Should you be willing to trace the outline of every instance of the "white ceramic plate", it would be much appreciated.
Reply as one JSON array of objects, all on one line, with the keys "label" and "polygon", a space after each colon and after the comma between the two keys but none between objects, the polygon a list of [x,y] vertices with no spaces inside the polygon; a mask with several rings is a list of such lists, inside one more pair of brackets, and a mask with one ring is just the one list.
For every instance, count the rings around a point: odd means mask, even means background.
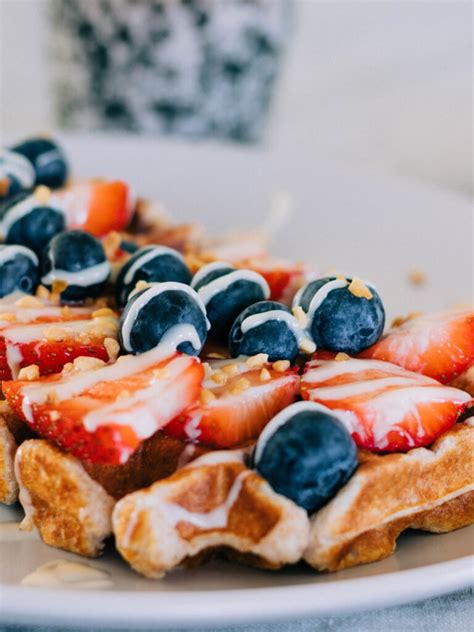
[{"label": "white ceramic plate", "polygon": [[[161,197],[179,220],[202,220],[214,231],[261,224],[271,199],[278,190],[288,193],[293,201],[294,215],[274,244],[279,254],[311,260],[323,269],[333,266],[374,281],[384,298],[390,315],[421,309],[436,310],[472,298],[472,211],[468,199],[374,171],[370,173],[299,153],[298,148],[280,153],[274,146],[252,151],[216,146],[115,139],[96,137],[64,139],[69,154],[73,156],[76,172],[82,176],[100,175],[128,178],[145,195]],[[60,623],[67,625],[113,625],[127,628],[214,625],[343,613],[404,603],[464,588],[473,581],[474,526],[448,534],[407,533],[400,538],[397,554],[384,561],[334,574],[319,575],[303,567],[275,573],[259,571],[218,563],[193,571],[178,571],[161,581],[151,582],[133,573],[112,550],[87,564],[104,571],[112,584],[106,588],[93,590],[28,588],[21,585],[22,579],[48,560],[80,560],[75,556],[46,547],[35,536],[18,534],[7,526],[8,535],[0,544],[0,622]],[[407,282],[407,272],[415,266],[429,274],[426,286],[415,288]],[[19,520],[18,510],[4,509],[0,511],[0,521]]]}]

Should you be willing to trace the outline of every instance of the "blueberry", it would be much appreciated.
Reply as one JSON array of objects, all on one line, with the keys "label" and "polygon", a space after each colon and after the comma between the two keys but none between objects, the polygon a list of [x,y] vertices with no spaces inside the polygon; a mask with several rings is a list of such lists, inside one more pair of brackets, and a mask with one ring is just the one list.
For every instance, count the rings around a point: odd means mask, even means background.
[{"label": "blueberry", "polygon": [[138,354],[154,348],[166,340],[175,349],[189,355],[198,355],[207,337],[208,324],[204,306],[195,291],[185,284],[175,282],[154,283],[145,289],[133,292],[121,316],[119,334],[121,345],[126,352]]},{"label": "blueberry", "polygon": [[333,412],[321,405],[310,402],[299,402],[286,408],[272,419],[261,434],[252,457],[253,466],[269,483],[275,491],[291,499],[310,513],[322,507],[350,478],[357,466],[357,452],[355,443],[343,424]]},{"label": "blueberry", "polygon": [[55,142],[48,138],[31,138],[10,148],[14,152],[20,154],[26,158],[32,165],[35,173],[35,184],[42,184],[52,188],[58,188],[64,185],[68,175],[68,167],[66,159],[62,150]]},{"label": "blueberry", "polygon": [[67,288],[61,292],[61,300],[65,302],[79,302],[89,298],[94,298],[100,295],[110,275],[110,265],[107,259],[101,242],[87,232],[80,230],[71,230],[58,234],[51,240],[42,261],[42,277],[41,282],[48,287],[52,287],[54,281],[62,281],[67,284]]},{"label": "blueberry", "polygon": [[122,240],[119,247],[120,249],[121,250],[130,254],[134,254],[139,248],[139,246],[135,243],[131,241],[126,240]]},{"label": "blueberry", "polygon": [[246,308],[235,320],[229,335],[229,349],[233,357],[244,355],[252,356],[261,353],[268,354],[270,363],[284,358],[293,363],[299,352],[299,347],[305,336],[299,322],[286,306],[274,301],[261,301]]},{"label": "blueberry", "polygon": [[268,284],[262,276],[254,271],[237,269],[226,263],[216,262],[207,265],[200,269],[193,278],[191,285],[198,293],[206,307],[208,319],[211,325],[210,333],[214,339],[223,341],[227,340],[232,324],[240,313],[247,307],[255,303],[268,298],[270,294]]},{"label": "blueberry", "polygon": [[20,154],[11,151],[3,150],[0,153],[0,199],[8,198],[22,191],[29,190],[34,186],[36,176],[32,165],[29,160]]},{"label": "blueberry", "polygon": [[337,279],[332,276],[310,282],[296,295],[294,304],[299,304],[308,315],[310,332],[317,347],[332,351],[343,352],[354,355],[362,351],[376,342],[380,337],[383,331],[385,322],[385,313],[382,301],[376,290],[371,285],[368,289],[372,298],[357,295],[357,289],[353,290],[351,285],[352,279]]},{"label": "blueberry", "polygon": [[0,236],[6,243],[23,245],[34,251],[37,255],[41,255],[50,240],[65,229],[65,219],[63,211],[56,207],[46,205],[34,194],[23,192],[3,203],[0,207]]},{"label": "blueberry", "polygon": [[165,246],[151,245],[140,249],[122,266],[116,281],[116,294],[117,302],[121,307],[125,304],[130,293],[135,287],[136,283],[141,280],[148,283],[174,281],[189,284],[192,276],[182,256],[178,251]]},{"label": "blueberry", "polygon": [[17,245],[0,245],[0,297],[3,297],[13,292],[18,291],[29,293],[34,293],[39,283],[39,264],[38,259],[34,252],[23,246]]}]

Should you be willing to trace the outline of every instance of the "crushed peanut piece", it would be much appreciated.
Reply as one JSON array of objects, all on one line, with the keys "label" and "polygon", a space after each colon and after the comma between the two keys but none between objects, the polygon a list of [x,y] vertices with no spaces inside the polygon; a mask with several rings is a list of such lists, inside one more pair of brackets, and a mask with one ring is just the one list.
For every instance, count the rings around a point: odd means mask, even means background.
[{"label": "crushed peanut piece", "polygon": [[201,392],[200,397],[200,404],[205,405],[216,399],[216,398],[215,394],[211,391],[207,389],[203,389]]},{"label": "crushed peanut piece", "polygon": [[42,307],[43,305],[36,297],[28,295],[29,296],[24,296],[17,300],[15,303],[16,306],[26,308],[33,308]]},{"label": "crushed peanut piece", "polygon": [[105,297],[101,297],[97,299],[96,300],[93,304],[96,308],[96,309],[107,308],[108,306],[108,299]]},{"label": "crushed peanut piece", "polygon": [[401,326],[409,321],[419,317],[422,316],[423,312],[417,311],[413,312],[411,312],[407,314],[409,315],[396,317],[392,322],[391,324],[391,328],[396,328]]},{"label": "crushed peanut piece", "polygon": [[109,361],[113,363],[117,360],[118,355],[120,351],[120,346],[117,340],[110,337],[104,338],[104,346],[109,357]]},{"label": "crushed peanut piece", "polygon": [[260,353],[253,356],[250,356],[246,361],[247,366],[251,368],[258,368],[262,366],[268,362],[268,354]]},{"label": "crushed peanut piece", "polygon": [[67,289],[68,285],[66,281],[59,279],[57,279],[53,281],[52,286],[52,294],[59,294],[65,290]]},{"label": "crushed peanut piece", "polygon": [[299,348],[300,351],[305,354],[310,354],[314,353],[316,349],[316,345],[312,339],[308,338],[303,338],[300,343]]},{"label": "crushed peanut piece", "polygon": [[103,367],[106,363],[102,360],[98,358],[87,356],[80,356],[75,358],[73,362],[75,368],[79,371],[85,371],[97,369]]},{"label": "crushed peanut piece", "polygon": [[300,325],[303,329],[307,327],[308,323],[308,317],[300,305],[297,305],[292,308],[292,312],[295,317],[298,321]]},{"label": "crushed peanut piece", "polygon": [[350,359],[350,356],[347,354],[343,352],[338,352],[334,359],[337,361],[346,361]]},{"label": "crushed peanut piece", "polygon": [[15,322],[16,322],[16,316],[15,314],[10,312],[8,312],[0,314],[0,321]]},{"label": "crushed peanut piece", "polygon": [[265,368],[263,368],[260,373],[259,379],[264,382],[267,381],[269,381],[271,379],[271,375],[269,371]]},{"label": "crushed peanut piece", "polygon": [[408,279],[411,284],[416,287],[420,287],[426,284],[427,280],[427,276],[425,272],[419,269],[413,269],[408,272]]},{"label": "crushed peanut piece", "polygon": [[336,280],[338,280],[343,281],[347,283],[347,280],[345,276],[341,274],[336,274]]},{"label": "crushed peanut piece", "polygon": [[227,356],[221,353],[215,352],[211,352],[207,354],[207,357],[211,359],[227,359]]},{"label": "crushed peanut piece", "polygon": [[251,384],[248,380],[244,378],[240,378],[232,387],[230,391],[232,395],[237,395],[241,393],[249,388]]},{"label": "crushed peanut piece", "polygon": [[18,379],[21,380],[33,381],[39,379],[40,373],[38,365],[34,364],[28,366],[21,369],[20,370],[18,375]]},{"label": "crushed peanut piece", "polygon": [[107,258],[112,258],[115,256],[116,252],[120,246],[121,242],[121,237],[119,233],[115,231],[111,231],[102,241],[102,242]]},{"label": "crushed peanut piece", "polygon": [[59,420],[60,416],[59,412],[57,410],[53,410],[49,412],[49,417],[51,421],[55,421]]},{"label": "crushed peanut piece", "polygon": [[41,185],[36,187],[34,191],[34,195],[39,204],[46,207],[51,196],[51,189],[43,185]]},{"label": "crushed peanut piece", "polygon": [[115,313],[110,308],[106,307],[102,307],[92,313],[92,318],[111,317],[115,317]]},{"label": "crushed peanut piece", "polygon": [[222,385],[223,385],[227,382],[228,378],[222,371],[217,371],[211,375],[210,379],[217,384]]},{"label": "crushed peanut piece", "polygon": [[45,330],[45,336],[46,340],[51,341],[61,341],[68,336],[68,331],[56,325],[54,325]]},{"label": "crushed peanut piece", "polygon": [[273,369],[278,372],[285,372],[290,366],[290,362],[287,360],[281,360],[274,362],[272,365]]},{"label": "crushed peanut piece", "polygon": [[149,287],[150,285],[151,284],[143,280],[139,280],[135,285],[134,291],[140,291],[145,289]]},{"label": "crushed peanut piece", "polygon": [[48,300],[50,297],[50,293],[48,289],[44,286],[43,285],[39,285],[37,289],[35,294],[38,299],[44,299]]},{"label": "crushed peanut piece", "polygon": [[222,367],[222,371],[229,377],[233,377],[234,376],[239,372],[239,368],[237,364],[229,364]]},{"label": "crushed peanut piece", "polygon": [[354,277],[351,282],[348,289],[355,296],[360,298],[364,298],[370,301],[373,297],[373,294],[364,282],[358,277]]},{"label": "crushed peanut piece", "polygon": [[72,373],[74,370],[75,372],[75,367],[73,363],[71,362],[69,362],[64,365],[62,370],[61,373],[62,374],[66,375]]}]

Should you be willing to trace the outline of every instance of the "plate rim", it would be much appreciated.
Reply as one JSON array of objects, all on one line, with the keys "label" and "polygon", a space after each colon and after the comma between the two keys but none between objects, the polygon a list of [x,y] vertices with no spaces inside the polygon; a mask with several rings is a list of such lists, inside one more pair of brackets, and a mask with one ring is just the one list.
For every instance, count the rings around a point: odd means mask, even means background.
[{"label": "plate rim", "polygon": [[[199,627],[209,625],[227,625],[265,622],[328,616],[340,616],[355,612],[379,609],[438,596],[474,585],[474,555],[467,555],[457,559],[365,577],[324,582],[272,587],[241,588],[218,591],[102,591],[33,588],[0,584],[0,622],[17,624],[68,625],[83,627],[99,624],[103,627],[127,628],[132,625],[138,628],[151,627],[155,629]],[[341,603],[340,591],[344,591],[344,598]]]}]

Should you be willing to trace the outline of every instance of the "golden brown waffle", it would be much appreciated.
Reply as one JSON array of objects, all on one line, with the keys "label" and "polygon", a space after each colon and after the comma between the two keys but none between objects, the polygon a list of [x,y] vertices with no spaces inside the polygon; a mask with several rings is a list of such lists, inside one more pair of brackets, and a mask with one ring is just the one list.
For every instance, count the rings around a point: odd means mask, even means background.
[{"label": "golden brown waffle", "polygon": [[15,503],[18,499],[18,487],[15,476],[14,469],[14,458],[18,445],[24,440],[33,436],[33,434],[25,424],[18,419],[5,402],[0,402],[0,503],[9,505]]},{"label": "golden brown waffle", "polygon": [[392,554],[396,546],[396,541],[401,532],[409,528],[414,528],[437,532],[449,531],[474,522],[474,419],[458,424],[434,443],[430,449],[422,448],[415,449],[405,454],[378,455],[367,453],[362,454],[360,467],[344,488],[322,509],[311,520],[311,535],[304,559],[316,569],[334,571],[382,559]]},{"label": "golden brown waffle", "polygon": [[136,570],[145,576],[157,578],[177,565],[198,559],[215,550],[229,550],[240,560],[266,568],[277,568],[297,562],[302,556],[309,535],[309,523],[306,512],[287,499],[275,493],[257,473],[247,469],[242,460],[242,453],[230,452],[216,452],[202,457],[165,480],[154,484],[150,488],[130,494],[117,503],[113,515],[113,526],[117,548],[126,561]]},{"label": "golden brown waffle", "polygon": [[113,498],[107,494],[103,487],[90,477],[76,458],[62,452],[45,440],[27,440],[18,448],[15,459],[16,478],[20,489],[19,497],[25,512],[25,518],[21,525],[23,529],[37,528],[44,542],[49,545],[90,557],[96,556],[101,552],[104,541],[111,533],[111,513],[115,502]]}]

